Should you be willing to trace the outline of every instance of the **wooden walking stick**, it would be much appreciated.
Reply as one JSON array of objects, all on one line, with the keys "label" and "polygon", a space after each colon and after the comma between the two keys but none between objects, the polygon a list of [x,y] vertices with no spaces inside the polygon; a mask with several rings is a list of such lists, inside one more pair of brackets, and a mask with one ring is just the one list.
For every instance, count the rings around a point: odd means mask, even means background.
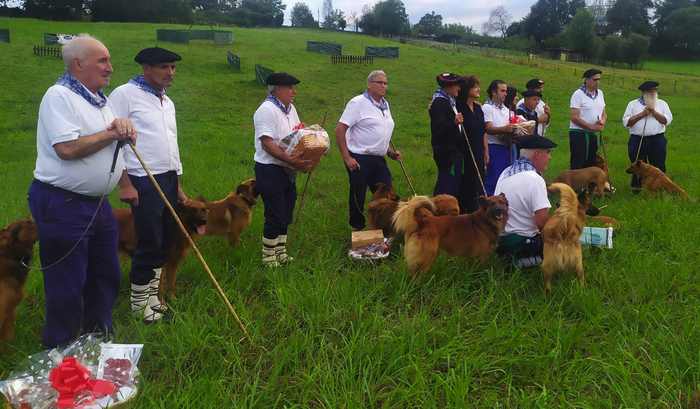
[{"label": "wooden walking stick", "polygon": [[647,123],[648,115],[644,117],[645,118],[642,132],[638,149],[635,160],[634,162],[635,162],[639,159],[639,155],[640,153],[643,140],[643,139],[645,135],[645,131]]},{"label": "wooden walking stick", "polygon": [[130,146],[160,195],[166,206],[170,211],[179,227],[187,238],[191,247],[195,252],[221,297],[240,328],[252,346],[256,346],[255,345],[226,296],[208,266],[195,244],[187,232],[186,228],[182,224],[177,214],[165,196],[156,180],[148,168],[135,146],[131,143],[129,143]]},{"label": "wooden walking stick", "polygon": [[606,171],[607,179],[607,181],[610,187],[611,193],[612,195],[613,193],[613,188],[610,177],[609,172],[609,168],[606,151],[603,138],[603,132],[601,129],[600,134],[600,144],[603,151],[603,152],[605,163],[606,168],[608,168],[608,171]]},{"label": "wooden walking stick", "polygon": [[[414,196],[418,195],[417,194],[411,182],[404,165],[403,161],[399,161],[400,165],[406,178],[410,188],[411,189]],[[390,140],[390,144],[393,151],[397,151],[396,150],[395,146],[392,140]]]},{"label": "wooden walking stick", "polygon": [[467,142],[470,153],[480,182],[485,196],[487,195],[485,188],[485,186],[476,160],[469,140],[467,136],[466,132],[463,126],[462,125],[461,129],[464,136]]}]

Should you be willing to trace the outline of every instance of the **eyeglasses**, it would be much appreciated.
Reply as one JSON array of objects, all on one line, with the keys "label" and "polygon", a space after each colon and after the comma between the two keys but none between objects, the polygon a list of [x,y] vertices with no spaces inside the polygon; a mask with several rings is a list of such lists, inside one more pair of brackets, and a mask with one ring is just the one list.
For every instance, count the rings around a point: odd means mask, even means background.
[{"label": "eyeglasses", "polygon": [[384,86],[388,86],[389,84],[388,82],[382,81],[370,81],[368,82],[379,84]]}]

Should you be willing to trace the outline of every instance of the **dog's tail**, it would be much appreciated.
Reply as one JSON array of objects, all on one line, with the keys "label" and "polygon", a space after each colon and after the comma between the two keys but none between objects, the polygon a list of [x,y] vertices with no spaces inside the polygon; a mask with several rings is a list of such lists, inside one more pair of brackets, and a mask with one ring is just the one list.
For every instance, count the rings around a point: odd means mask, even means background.
[{"label": "dog's tail", "polygon": [[565,215],[576,215],[578,212],[579,201],[577,196],[575,192],[569,185],[562,183],[553,183],[547,187],[548,192],[561,195],[561,199],[559,208],[562,209],[562,213]]},{"label": "dog's tail", "polygon": [[416,196],[406,202],[400,202],[396,211],[392,217],[392,221],[394,228],[397,233],[403,233],[407,238],[418,230],[420,221],[427,216],[432,216],[436,210],[435,204],[426,196]]}]

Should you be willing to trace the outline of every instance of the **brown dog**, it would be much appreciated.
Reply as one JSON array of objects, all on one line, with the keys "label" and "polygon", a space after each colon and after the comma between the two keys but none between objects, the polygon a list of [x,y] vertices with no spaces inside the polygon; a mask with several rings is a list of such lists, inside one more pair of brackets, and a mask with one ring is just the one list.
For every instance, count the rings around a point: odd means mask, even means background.
[{"label": "brown dog", "polygon": [[34,256],[34,244],[39,240],[37,229],[33,221],[29,219],[20,219],[0,230],[0,349],[4,348],[2,343],[8,343],[14,338],[14,326],[19,306],[25,295],[25,286],[29,271],[28,263]]},{"label": "brown dog", "polygon": [[563,183],[575,190],[586,188],[592,194],[596,186],[602,199],[603,197],[604,199],[606,179],[607,179],[606,174],[600,167],[587,167],[587,168],[572,170],[566,170],[562,172],[554,179],[552,183]]},{"label": "brown dog", "polygon": [[669,179],[661,170],[654,166],[646,163],[641,160],[636,160],[626,171],[626,173],[635,175],[640,178],[641,178],[643,186],[646,187],[655,198],[659,192],[665,192],[673,195],[680,196],[687,199],[689,198],[688,194],[676,184]]},{"label": "brown dog", "polygon": [[[455,256],[465,257],[470,256],[480,258],[482,264],[497,245],[500,233],[505,225],[508,215],[508,202],[504,194],[487,198],[483,196],[478,198],[480,207],[478,211],[467,215],[435,217],[430,214],[435,212],[435,204],[424,196],[417,196],[407,202],[401,203],[392,220],[396,231],[405,235],[404,253],[410,276],[416,283],[426,273],[440,252]],[[420,269],[421,275],[417,274]]]},{"label": "brown dog", "polygon": [[573,189],[564,183],[554,183],[547,188],[548,192],[561,194],[561,204],[549,218],[542,230],[542,236],[544,247],[542,266],[547,292],[551,292],[551,279],[555,271],[562,270],[574,270],[583,287],[584,281],[584,275],[581,246],[579,240],[586,222],[586,212],[590,204],[590,200],[585,193],[581,193],[577,196]]},{"label": "brown dog", "polygon": [[226,236],[229,246],[234,247],[241,247],[239,235],[249,227],[252,217],[253,208],[258,202],[259,193],[256,180],[254,179],[248,179],[240,184],[237,188],[235,192],[230,192],[224,199],[217,201],[207,201],[200,195],[197,199],[204,203],[209,211],[205,236]]},{"label": "brown dog", "polygon": [[[176,229],[171,250],[162,267],[162,276],[167,282],[167,290],[170,297],[174,302],[178,300],[174,293],[177,270],[181,261],[188,255],[191,249],[189,241],[178,226]],[[182,224],[187,231],[190,238],[194,241],[206,232],[204,227],[207,223],[207,208],[201,201],[190,200],[185,204],[179,204],[177,213]],[[120,229],[118,246],[119,252],[132,258],[138,241],[135,232],[133,216],[130,208],[113,209]],[[163,279],[161,279],[158,297],[160,302],[164,305],[163,288]]]}]

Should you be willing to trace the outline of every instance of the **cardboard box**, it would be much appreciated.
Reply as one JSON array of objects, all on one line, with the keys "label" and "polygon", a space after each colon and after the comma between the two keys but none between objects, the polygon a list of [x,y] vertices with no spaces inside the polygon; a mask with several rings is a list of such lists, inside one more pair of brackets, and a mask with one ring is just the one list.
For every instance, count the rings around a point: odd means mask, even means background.
[{"label": "cardboard box", "polygon": [[579,242],[583,245],[589,245],[611,249],[613,248],[612,237],[613,231],[613,227],[593,227],[585,226],[579,239]]},{"label": "cardboard box", "polygon": [[378,230],[359,231],[352,233],[352,248],[354,248],[371,244],[380,244],[384,242],[383,233],[381,229],[376,229]]}]

